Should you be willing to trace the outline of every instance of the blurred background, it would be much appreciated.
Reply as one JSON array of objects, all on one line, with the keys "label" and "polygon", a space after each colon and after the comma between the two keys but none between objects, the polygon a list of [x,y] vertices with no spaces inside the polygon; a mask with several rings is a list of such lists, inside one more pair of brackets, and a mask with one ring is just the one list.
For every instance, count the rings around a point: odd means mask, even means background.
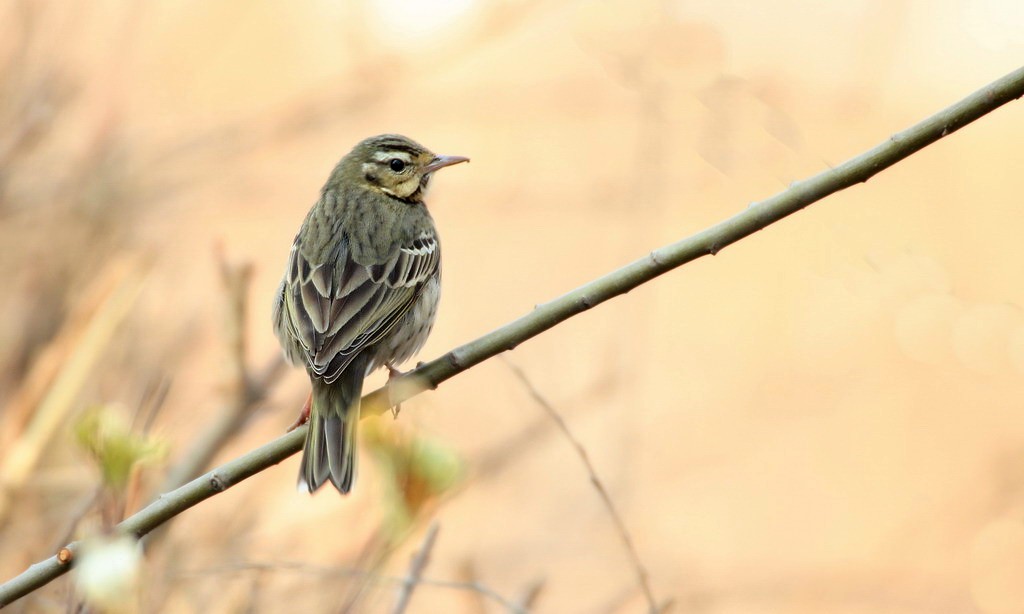
[{"label": "blurred background", "polygon": [[[420,358],[427,361],[663,244],[685,237],[873,145],[1018,66],[1024,54],[1024,5],[1015,0],[783,2],[505,0],[245,2],[240,0],[78,3],[10,0],[0,3],[0,400],[0,575],[5,580],[73,538],[95,538],[168,487],[278,437],[293,422],[309,389],[305,374],[281,368],[269,321],[271,301],[294,234],[335,162],[365,135],[399,131],[442,153],[470,156],[473,162],[439,174],[429,202],[444,242],[444,292],[437,326]],[[134,572],[95,601],[116,612],[387,612],[393,607],[412,556],[434,538],[409,612],[637,612],[649,607],[630,556],[579,455],[535,397],[550,404],[585,448],[647,571],[654,599],[678,612],[736,613],[1023,612],[1024,604],[1024,256],[1020,146],[1024,108],[1017,102],[860,185],[577,318],[406,403],[400,416],[363,420],[360,475],[354,495],[296,495],[297,456],[184,513],[153,539]],[[12,606],[12,612],[62,612],[77,603],[73,573]]]}]

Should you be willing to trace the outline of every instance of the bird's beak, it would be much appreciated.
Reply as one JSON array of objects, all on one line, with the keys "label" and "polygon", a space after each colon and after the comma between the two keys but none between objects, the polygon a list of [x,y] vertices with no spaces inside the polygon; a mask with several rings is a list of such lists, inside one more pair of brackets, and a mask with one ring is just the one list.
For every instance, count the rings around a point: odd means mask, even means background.
[{"label": "bird's beak", "polygon": [[424,174],[429,174],[441,168],[464,162],[469,162],[469,158],[461,156],[438,156],[429,164],[424,168]]}]

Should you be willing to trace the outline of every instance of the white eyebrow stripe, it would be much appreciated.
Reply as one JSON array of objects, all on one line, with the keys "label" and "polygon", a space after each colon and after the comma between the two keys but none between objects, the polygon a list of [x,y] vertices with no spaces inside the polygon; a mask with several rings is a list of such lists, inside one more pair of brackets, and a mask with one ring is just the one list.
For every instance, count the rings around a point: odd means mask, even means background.
[{"label": "white eyebrow stripe", "polygon": [[384,162],[394,158],[397,158],[408,164],[411,163],[412,159],[408,153],[399,151],[379,151],[374,153],[374,159],[379,162]]}]

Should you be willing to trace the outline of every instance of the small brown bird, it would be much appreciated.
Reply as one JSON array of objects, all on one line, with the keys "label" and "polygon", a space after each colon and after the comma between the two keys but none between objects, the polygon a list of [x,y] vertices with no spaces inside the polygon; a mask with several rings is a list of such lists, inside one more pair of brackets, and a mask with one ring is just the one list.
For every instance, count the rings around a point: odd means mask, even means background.
[{"label": "small brown bird", "polygon": [[322,190],[320,198],[307,215],[293,243],[285,275],[274,301],[273,326],[289,362],[306,367],[312,386],[309,426],[299,473],[299,487],[313,493],[328,479],[343,494],[351,490],[355,472],[355,442],[364,376],[381,366],[393,367],[413,356],[422,347],[433,326],[440,292],[440,246],[434,223],[423,202],[434,170],[469,160],[459,156],[438,156],[404,136],[387,134],[364,139],[337,164]]}]

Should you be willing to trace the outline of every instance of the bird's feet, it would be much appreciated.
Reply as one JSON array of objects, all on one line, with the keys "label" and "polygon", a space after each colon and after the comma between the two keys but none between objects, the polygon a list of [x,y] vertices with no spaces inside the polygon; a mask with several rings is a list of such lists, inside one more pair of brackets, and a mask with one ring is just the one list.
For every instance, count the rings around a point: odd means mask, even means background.
[{"label": "bird's feet", "polygon": [[298,418],[287,430],[288,433],[298,428],[309,421],[310,415],[312,399],[312,393],[310,393],[305,402]]},{"label": "bird's feet", "polygon": [[393,380],[406,374],[404,372],[396,368],[390,362],[385,362],[384,366],[388,371],[388,381],[389,403],[391,406],[391,411],[394,419],[396,419],[401,409],[401,403],[394,404],[391,400],[391,386]]}]

